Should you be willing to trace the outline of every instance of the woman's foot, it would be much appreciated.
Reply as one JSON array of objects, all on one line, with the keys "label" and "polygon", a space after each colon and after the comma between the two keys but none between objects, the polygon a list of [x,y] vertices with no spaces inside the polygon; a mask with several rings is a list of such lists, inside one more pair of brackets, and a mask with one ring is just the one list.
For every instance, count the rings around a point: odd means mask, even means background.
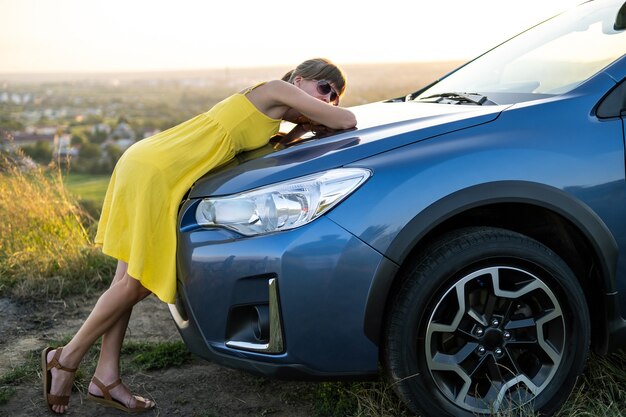
[{"label": "woman's foot", "polygon": [[88,388],[88,398],[105,406],[112,407],[124,411],[132,413],[138,413],[148,411],[155,407],[155,403],[148,399],[132,394],[126,385],[122,383],[121,378],[109,383],[102,381],[94,376]]},{"label": "woman's foot", "polygon": [[76,369],[64,366],[64,362],[61,348],[54,349],[47,348],[42,351],[42,366],[44,395],[44,399],[49,410],[61,414],[66,411],[74,379]]}]

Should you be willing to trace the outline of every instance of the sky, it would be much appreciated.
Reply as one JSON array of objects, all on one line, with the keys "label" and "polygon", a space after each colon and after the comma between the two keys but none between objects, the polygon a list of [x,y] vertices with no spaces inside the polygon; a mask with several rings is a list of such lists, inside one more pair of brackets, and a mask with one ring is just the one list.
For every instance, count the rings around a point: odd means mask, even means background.
[{"label": "sky", "polygon": [[272,0],[0,0],[0,73],[149,71],[294,65],[311,57],[327,57],[338,64],[433,61],[470,59],[536,23],[579,3],[584,0],[324,0],[312,1]]}]

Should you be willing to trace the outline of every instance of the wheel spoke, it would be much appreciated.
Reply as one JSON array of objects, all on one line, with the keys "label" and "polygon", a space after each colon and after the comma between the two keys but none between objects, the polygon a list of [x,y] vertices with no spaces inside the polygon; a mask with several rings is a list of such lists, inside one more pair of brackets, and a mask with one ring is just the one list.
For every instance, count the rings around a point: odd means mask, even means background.
[{"label": "wheel spoke", "polygon": [[437,322],[432,322],[430,325],[432,332],[446,332],[451,333],[456,331],[463,317],[465,308],[465,304],[464,287],[456,285],[454,293],[448,294],[451,299],[447,301],[449,302],[456,301],[458,304],[458,308],[451,322],[448,324]]},{"label": "wheel spoke", "polygon": [[544,333],[544,324],[545,324],[557,318],[562,318],[562,315],[560,309],[555,309],[555,310],[546,315],[542,318],[537,321],[537,339],[539,345],[555,364],[559,364],[561,357],[561,352],[557,351],[554,344],[549,342],[546,337]]},{"label": "wheel spoke", "polygon": [[511,331],[519,329],[529,328],[533,328],[537,325],[534,318],[524,318],[526,319],[512,320],[508,321],[505,327],[507,331],[508,330]]},{"label": "wheel spoke", "polygon": [[[536,386],[533,382],[524,375],[521,374],[509,380],[501,386],[497,393],[496,399],[493,403],[494,409],[499,410],[502,405],[505,401],[507,394],[512,388],[518,385],[530,391],[533,395],[537,395],[541,391],[540,387]],[[511,398],[511,402],[515,402],[515,398]],[[518,402],[522,404],[526,401],[518,401]]]},{"label": "wheel spoke", "polygon": [[467,375],[467,372],[461,367],[461,363],[465,361],[470,355],[474,353],[478,344],[474,343],[467,343],[465,346],[454,354],[446,354],[438,352],[430,361],[431,370],[443,370],[456,372],[460,375],[463,374]]},{"label": "wheel spoke", "polygon": [[485,317],[491,317],[493,314],[496,305],[497,299],[498,298],[494,296],[490,293],[487,297],[487,301],[484,308],[484,313],[483,313]]},{"label": "wheel spoke", "polygon": [[474,309],[473,308],[468,310],[467,315],[470,317],[478,323],[484,326],[488,326],[488,323],[484,316]]}]

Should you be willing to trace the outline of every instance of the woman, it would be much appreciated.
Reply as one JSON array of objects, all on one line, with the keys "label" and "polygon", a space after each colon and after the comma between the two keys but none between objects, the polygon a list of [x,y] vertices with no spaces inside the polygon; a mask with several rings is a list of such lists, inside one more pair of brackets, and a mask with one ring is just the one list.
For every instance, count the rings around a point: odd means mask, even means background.
[{"label": "woman", "polygon": [[43,349],[42,358],[44,400],[51,411],[62,414],[66,411],[75,371],[83,357],[97,339],[103,335],[100,357],[88,390],[88,398],[105,405],[129,412],[140,412],[152,409],[155,405],[152,401],[133,395],[120,379],[120,350],[133,306],[151,293],[168,303],[174,302],[176,288],[175,275],[176,220],[178,205],[186,192],[196,180],[209,170],[233,158],[238,152],[263,146],[277,133],[281,120],[322,125],[332,129],[347,129],[356,126],[355,116],[348,110],[337,106],[345,87],[345,78],[340,69],[327,60],[318,58],[303,62],[281,80],[274,80],[249,88],[218,103],[209,111],[181,124],[135,144],[125,152],[114,170],[105,199],[95,242],[102,245],[103,252],[118,259],[117,269],[110,288],[102,294],[88,318],[69,343],[62,347]]}]

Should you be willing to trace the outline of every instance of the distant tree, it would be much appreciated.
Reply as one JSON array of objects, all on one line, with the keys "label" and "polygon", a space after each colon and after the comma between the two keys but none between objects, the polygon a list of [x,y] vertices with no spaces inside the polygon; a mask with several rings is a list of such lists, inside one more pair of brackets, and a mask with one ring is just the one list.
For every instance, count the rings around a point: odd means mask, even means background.
[{"label": "distant tree", "polygon": [[79,134],[75,134],[71,136],[70,144],[73,146],[79,145],[83,145],[89,143],[89,141],[85,133],[81,133]]},{"label": "distant tree", "polygon": [[99,167],[99,173],[110,173],[114,170],[115,165],[123,153],[124,152],[118,145],[110,144],[105,146],[102,159],[101,159]]},{"label": "distant tree", "polygon": [[108,134],[106,131],[98,130],[96,132],[92,133],[89,134],[90,142],[98,144],[102,144],[108,138]]},{"label": "distant tree", "polygon": [[0,115],[0,130],[15,131],[20,131],[24,129],[24,124],[17,120],[12,119],[11,117],[2,115],[1,117]]},{"label": "distant tree", "polygon": [[80,159],[99,159],[102,155],[102,151],[99,145],[92,143],[86,143],[81,146],[78,155]]},{"label": "distant tree", "polygon": [[35,161],[39,163],[46,164],[50,162],[52,158],[53,149],[51,143],[47,141],[38,141],[31,145],[26,145],[21,148],[24,153]]},{"label": "distant tree", "polygon": [[50,119],[45,115],[41,115],[38,121],[38,124],[42,126],[43,126],[47,125],[51,123]]},{"label": "distant tree", "polygon": [[117,145],[115,144],[111,144],[106,146],[104,150],[108,158],[115,162],[113,163],[117,162],[123,153],[125,151]]},{"label": "distant tree", "polygon": [[84,119],[84,124],[89,126],[101,123],[103,122],[103,118],[101,117],[103,116],[90,114]]}]

